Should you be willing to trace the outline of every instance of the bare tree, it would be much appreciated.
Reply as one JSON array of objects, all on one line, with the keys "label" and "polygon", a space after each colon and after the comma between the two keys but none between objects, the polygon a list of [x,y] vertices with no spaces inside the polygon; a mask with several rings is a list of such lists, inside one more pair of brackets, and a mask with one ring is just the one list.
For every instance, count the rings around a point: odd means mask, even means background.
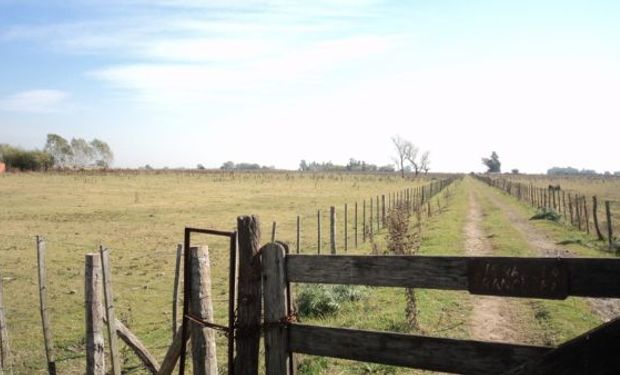
[{"label": "bare tree", "polygon": [[401,175],[404,179],[405,167],[405,163],[408,159],[411,153],[411,147],[413,146],[410,141],[406,140],[402,138],[398,135],[394,136],[391,139],[396,149],[397,154],[394,158],[394,162],[396,163],[397,167],[401,171]]},{"label": "bare tree", "polygon": [[419,173],[420,169],[420,164],[421,163],[416,160],[420,149],[409,142],[410,145],[408,154],[406,156],[407,161],[411,164],[414,170],[416,177]]},{"label": "bare tree", "polygon": [[426,175],[430,169],[430,151],[425,151],[422,155],[420,159],[420,170],[423,170]]}]

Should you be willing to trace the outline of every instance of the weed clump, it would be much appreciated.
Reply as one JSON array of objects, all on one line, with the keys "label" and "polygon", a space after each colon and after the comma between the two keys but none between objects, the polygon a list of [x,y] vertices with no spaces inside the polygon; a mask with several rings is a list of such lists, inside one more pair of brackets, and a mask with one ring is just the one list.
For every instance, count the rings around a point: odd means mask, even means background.
[{"label": "weed clump", "polygon": [[530,218],[530,220],[548,220],[556,222],[560,221],[561,215],[554,210],[549,208],[544,207],[538,209],[535,215]]},{"label": "weed clump", "polygon": [[297,297],[297,308],[300,316],[313,317],[319,317],[337,313],[340,309],[342,304],[346,302],[358,301],[366,297],[368,288],[362,286],[340,285],[331,285],[318,284],[314,285],[309,285],[302,287]]}]

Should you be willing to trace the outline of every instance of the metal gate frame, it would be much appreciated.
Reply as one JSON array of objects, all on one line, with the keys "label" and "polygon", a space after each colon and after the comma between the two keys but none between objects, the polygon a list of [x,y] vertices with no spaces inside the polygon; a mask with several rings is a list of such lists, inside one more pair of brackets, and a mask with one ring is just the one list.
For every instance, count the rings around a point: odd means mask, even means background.
[{"label": "metal gate frame", "polygon": [[[184,375],[185,371],[185,364],[187,345],[187,341],[189,333],[188,326],[190,320],[212,329],[218,329],[225,332],[228,340],[228,349],[227,353],[228,363],[228,374],[234,374],[234,337],[236,288],[237,270],[236,260],[238,251],[237,240],[237,231],[230,232],[211,229],[203,229],[199,228],[185,227],[184,232],[184,279],[183,302],[183,316],[181,328],[181,347],[179,361],[179,374]],[[230,239],[229,254],[230,258],[229,263],[229,285],[228,326],[222,326],[212,323],[204,322],[191,316],[189,310],[189,302],[191,291],[191,285],[190,274],[191,268],[189,252],[191,245],[191,237],[192,233],[204,234],[223,237],[227,237]]]}]

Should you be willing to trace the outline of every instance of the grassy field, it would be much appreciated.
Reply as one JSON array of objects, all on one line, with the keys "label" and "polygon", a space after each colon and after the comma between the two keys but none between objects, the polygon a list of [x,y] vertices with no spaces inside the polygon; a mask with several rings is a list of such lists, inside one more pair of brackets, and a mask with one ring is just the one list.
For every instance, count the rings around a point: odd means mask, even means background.
[{"label": "grassy field", "polygon": [[[83,292],[84,254],[96,251],[101,242],[112,250],[113,283],[118,314],[158,358],[162,359],[171,337],[171,302],[176,244],[182,241],[184,225],[226,230],[234,229],[237,215],[256,214],[261,218],[264,242],[271,236],[271,221],[277,221],[277,239],[294,242],[296,215],[302,216],[302,252],[314,252],[316,247],[316,211],[322,209],[323,249],[328,249],[328,210],[331,205],[337,206],[338,220],[343,221],[343,203],[349,203],[349,218],[353,221],[352,208],[355,201],[359,202],[360,222],[362,200],[425,183],[424,179],[404,180],[395,175],[370,175],[274,173],[213,173],[199,174],[165,173],[161,174],[94,175],[71,174],[67,175],[21,174],[0,176],[0,192],[3,208],[0,212],[0,271],[4,279],[6,309],[17,374],[43,373],[45,363],[37,294],[35,235],[44,235],[47,246],[49,293],[51,324],[58,352],[59,374],[80,374],[83,367]],[[197,244],[209,244],[211,254],[216,321],[226,323],[228,258],[226,243],[218,239],[197,236]],[[225,368],[224,338],[220,337],[221,368]],[[137,365],[133,355],[128,354],[126,368]],[[340,221],[338,238],[341,246],[343,225]],[[369,252],[367,244],[358,251]]]},{"label": "grassy field", "polygon": [[[337,206],[339,248],[343,242],[343,206],[349,203],[349,243],[351,253],[364,254],[387,251],[385,230],[374,236],[372,240],[353,249],[352,205],[358,201],[360,217],[362,200],[427,183],[428,179],[404,180],[395,175],[370,175],[275,173],[152,173],[148,174],[68,175],[21,174],[0,176],[0,193],[4,199],[0,219],[0,271],[5,282],[5,302],[16,374],[45,374],[45,362],[38,304],[34,235],[45,235],[47,245],[50,312],[60,374],[82,374],[84,366],[83,278],[84,272],[84,254],[95,251],[101,242],[111,248],[116,312],[161,361],[171,339],[171,301],[176,244],[182,241],[183,227],[187,225],[227,230],[234,229],[237,215],[256,214],[261,218],[264,243],[270,239],[272,221],[277,222],[277,238],[294,244],[296,215],[302,218],[302,253],[316,253],[316,209],[322,210],[323,249],[328,250],[328,207]],[[534,211],[515,199],[466,176],[432,199],[432,217],[423,216],[420,255],[463,255],[465,244],[464,228],[468,220],[469,196],[472,191],[479,201],[483,215],[482,228],[488,236],[496,255],[533,256],[537,252],[516,229],[497,202],[507,205],[527,219]],[[600,320],[580,298],[556,302],[520,300],[517,304],[521,318],[513,324],[527,332],[526,343],[555,345],[598,324]],[[405,290],[395,288],[363,288],[360,300],[342,303],[339,313],[315,317],[303,317],[303,322],[323,325],[412,333],[405,316]],[[471,337],[468,324],[475,300],[465,292],[416,290],[419,313],[420,334],[460,338]],[[300,355],[300,374],[416,374],[422,372],[384,366]],[[226,242],[215,238],[197,237],[197,244],[207,244],[211,252],[216,322],[226,323],[228,259]],[[555,241],[586,235],[562,224],[543,221],[531,224]],[[124,349],[124,368],[130,373],[144,373],[133,354]],[[578,256],[610,256],[605,253],[577,244],[567,246]],[[221,370],[225,369],[225,338],[219,336],[218,355]]]}]

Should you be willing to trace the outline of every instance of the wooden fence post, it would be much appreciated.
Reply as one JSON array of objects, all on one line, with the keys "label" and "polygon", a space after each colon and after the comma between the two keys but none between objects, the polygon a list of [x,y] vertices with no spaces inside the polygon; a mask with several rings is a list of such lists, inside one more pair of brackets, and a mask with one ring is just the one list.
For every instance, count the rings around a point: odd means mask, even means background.
[{"label": "wooden fence post", "polygon": [[386,210],[385,199],[385,195],[383,194],[381,195],[382,213],[382,227],[385,227],[386,225]]},{"label": "wooden fence post", "polygon": [[99,254],[87,254],[85,257],[85,304],[86,342],[86,375],[105,375],[105,365],[104,340],[102,324],[103,322],[103,308],[101,298],[102,279],[101,266],[101,260]]},{"label": "wooden fence post", "polygon": [[105,306],[105,315],[107,322],[108,337],[112,367],[112,373],[115,375],[120,375],[121,371],[120,360],[118,351],[116,330],[115,323],[116,321],[114,308],[113,297],[109,256],[109,251],[102,246],[100,246],[100,254],[102,270],[103,291]]},{"label": "wooden fence post", "polygon": [[[190,247],[191,283],[190,312],[193,316],[210,323],[214,323],[214,317],[212,301],[210,264],[208,246]],[[215,332],[213,329],[193,323],[190,330],[191,332],[193,373],[196,375],[218,375],[216,353]]]},{"label": "wooden fence post", "polygon": [[357,201],[355,202],[354,219],[355,223],[354,228],[355,233],[354,242],[354,246],[357,250],[358,246],[358,203]]},{"label": "wooden fence post", "polygon": [[365,244],[366,240],[366,202],[364,199],[363,204],[363,217],[362,219],[363,223],[362,230],[363,228],[362,236],[362,240]]},{"label": "wooden fence post", "polygon": [[562,191],[562,200],[563,212],[564,220],[568,219],[567,218],[566,201],[566,196],[564,191]]},{"label": "wooden fence post", "polygon": [[348,206],[345,202],[344,207],[344,251],[347,252],[348,250]]},{"label": "wooden fence post", "polygon": [[377,232],[380,231],[382,223],[381,224],[380,215],[379,197],[377,194],[376,199],[376,212],[377,228]]},{"label": "wooden fence post", "polygon": [[285,323],[287,315],[287,302],[285,266],[285,249],[279,244],[275,243],[266,245],[263,251],[263,269],[265,320],[265,363],[267,375],[287,375],[289,367],[289,356],[287,350],[287,331]]},{"label": "wooden fence post", "polygon": [[317,210],[317,253],[320,254],[321,252],[321,217],[320,210]]},{"label": "wooden fence post", "polygon": [[598,219],[597,205],[598,205],[596,196],[592,196],[592,211],[594,224],[597,235],[597,237],[599,241],[603,241],[605,239],[604,238],[600,230]]},{"label": "wooden fence post", "polygon": [[607,221],[608,233],[608,239],[609,251],[613,250],[613,235],[612,222],[610,205],[610,201],[606,200],[605,203],[606,217]]},{"label": "wooden fence post", "polygon": [[330,250],[331,254],[336,254],[336,216],[335,207],[331,205],[330,210]]},{"label": "wooden fence post", "polygon": [[235,366],[235,375],[254,375],[258,374],[259,347],[261,316],[261,269],[260,258],[258,253],[260,240],[260,229],[258,217],[254,216],[242,216],[237,218],[238,232],[239,272],[238,277],[237,314],[238,324],[235,336],[236,349]]},{"label": "wooden fence post", "polygon": [[572,196],[569,192],[568,199],[568,203],[570,215],[570,221],[571,225],[574,225],[574,212],[572,202]]},{"label": "wooden fence post", "polygon": [[12,374],[12,361],[10,351],[9,338],[8,333],[8,329],[6,321],[5,308],[3,294],[3,281],[2,274],[0,271],[0,370],[4,370],[7,371],[7,374]]},{"label": "wooden fence post", "polygon": [[179,244],[177,246],[175,265],[174,282],[173,286],[172,309],[172,335],[173,341],[178,329],[178,297],[180,277],[180,270],[183,251],[183,245]]},{"label": "wooden fence post", "polygon": [[300,217],[298,214],[296,224],[296,253],[299,254],[300,252]]},{"label": "wooden fence post", "polygon": [[589,213],[587,207],[587,201],[585,196],[584,196],[581,197],[583,206],[583,212],[585,221],[586,229],[587,234],[590,234],[589,215]]},{"label": "wooden fence post", "polygon": [[369,210],[370,208],[369,217],[369,234],[372,238],[373,232],[373,225],[374,227],[373,220],[374,215],[373,212],[373,201],[372,196],[369,201]]},{"label": "wooden fence post", "polygon": [[46,250],[44,239],[40,236],[36,236],[37,257],[38,271],[39,296],[40,304],[40,313],[42,321],[43,332],[48,371],[49,375],[55,375],[56,373],[55,355],[52,336],[49,319],[47,301],[47,294],[45,260]]},{"label": "wooden fence post", "polygon": [[581,207],[579,203],[580,199],[580,197],[577,193],[577,195],[575,195],[575,200],[574,204],[576,213],[578,228],[580,230],[582,230],[581,211]]}]

